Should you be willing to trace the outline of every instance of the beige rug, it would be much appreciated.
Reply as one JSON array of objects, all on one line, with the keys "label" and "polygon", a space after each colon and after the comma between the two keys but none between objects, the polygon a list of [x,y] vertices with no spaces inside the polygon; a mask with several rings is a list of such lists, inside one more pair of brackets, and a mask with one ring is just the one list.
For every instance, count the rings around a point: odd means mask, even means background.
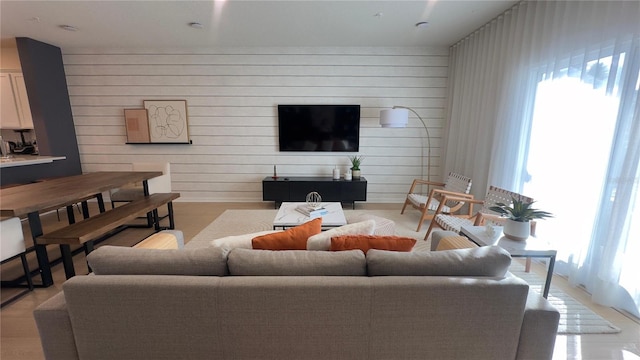
[{"label": "beige rug", "polygon": [[[211,240],[227,236],[244,234],[272,229],[272,222],[278,210],[227,210],[185,245],[189,248],[209,246]],[[548,300],[561,312],[558,334],[592,334],[617,333],[621,330],[616,327],[552,284]],[[415,232],[420,213],[414,211],[410,211],[401,216],[400,211],[386,210],[345,210],[346,219],[365,213],[379,216],[395,221],[397,235],[411,237],[419,240],[416,245],[420,250],[429,250],[429,241],[422,241],[429,224],[424,224],[421,232]],[[514,261],[510,272],[526,280],[534,290],[541,293],[544,282],[543,278],[532,272],[528,273],[524,272],[524,265],[519,261]]]}]

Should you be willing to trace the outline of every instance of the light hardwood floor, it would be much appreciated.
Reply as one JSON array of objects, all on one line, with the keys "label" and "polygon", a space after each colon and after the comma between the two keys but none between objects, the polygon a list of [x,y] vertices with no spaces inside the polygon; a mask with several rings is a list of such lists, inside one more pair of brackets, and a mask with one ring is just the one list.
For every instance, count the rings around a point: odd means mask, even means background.
[{"label": "light hardwood floor", "polygon": [[[596,305],[589,300],[588,294],[578,288],[570,287],[562,277],[554,276],[553,283],[623,330],[618,334],[557,336],[554,359],[619,359],[623,360],[640,359],[640,324],[612,309]],[[38,305],[59,292],[65,279],[62,264],[58,264],[52,267],[55,285],[48,288],[39,288],[3,308],[0,312],[0,356],[1,360],[24,359],[43,359],[37,330],[31,313]],[[227,209],[273,209],[273,203],[196,203],[178,202],[174,204],[176,227],[183,231],[187,242]],[[128,229],[101,243],[106,244],[129,246],[145,237],[150,231],[146,229]],[[45,232],[66,225],[65,213],[61,211],[61,221],[58,221],[55,212],[43,215],[43,224]],[[15,274],[19,274],[19,259],[3,266],[1,272],[3,280],[12,278]],[[357,204],[358,209],[400,209],[402,204]],[[77,275],[88,272],[84,254],[77,254],[74,258]],[[2,300],[13,294],[14,289],[2,289]],[[541,267],[534,267],[534,271],[545,272]],[[30,237],[25,223],[25,237]]]}]

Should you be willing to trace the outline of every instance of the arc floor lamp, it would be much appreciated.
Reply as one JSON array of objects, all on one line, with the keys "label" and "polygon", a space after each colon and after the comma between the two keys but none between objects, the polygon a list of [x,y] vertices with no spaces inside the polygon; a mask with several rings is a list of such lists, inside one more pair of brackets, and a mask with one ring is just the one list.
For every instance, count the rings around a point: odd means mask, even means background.
[{"label": "arc floor lamp", "polygon": [[[426,132],[427,138],[427,150],[428,154],[427,165],[427,181],[431,181],[430,177],[431,159],[431,151],[430,136],[428,128],[424,121],[416,111],[408,107],[400,106],[393,106],[392,109],[384,109],[380,111],[380,125],[384,128],[403,128],[407,126],[408,122],[409,111],[411,111],[421,122]],[[421,147],[421,169],[424,170],[424,149]]]}]

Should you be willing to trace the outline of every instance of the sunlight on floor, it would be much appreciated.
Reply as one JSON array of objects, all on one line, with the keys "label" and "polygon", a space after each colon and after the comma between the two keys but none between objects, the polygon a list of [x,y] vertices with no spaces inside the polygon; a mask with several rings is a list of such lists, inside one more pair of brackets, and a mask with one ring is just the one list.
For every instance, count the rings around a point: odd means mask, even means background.
[{"label": "sunlight on floor", "polygon": [[625,360],[640,360],[640,356],[637,355],[625,350],[623,350],[621,351],[622,355],[622,359]]}]

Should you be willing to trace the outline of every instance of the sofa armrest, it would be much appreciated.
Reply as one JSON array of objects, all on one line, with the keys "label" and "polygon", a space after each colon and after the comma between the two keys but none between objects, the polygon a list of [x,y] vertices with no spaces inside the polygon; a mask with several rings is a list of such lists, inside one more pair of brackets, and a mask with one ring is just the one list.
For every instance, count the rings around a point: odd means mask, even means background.
[{"label": "sofa armrest", "polygon": [[54,359],[79,359],[77,351],[70,319],[64,295],[64,293],[60,292],[37,307],[34,311],[34,316],[39,333],[45,358],[49,360]]},{"label": "sofa armrest", "polygon": [[527,299],[516,359],[552,359],[560,315],[557,309],[535,291],[530,290]]}]

